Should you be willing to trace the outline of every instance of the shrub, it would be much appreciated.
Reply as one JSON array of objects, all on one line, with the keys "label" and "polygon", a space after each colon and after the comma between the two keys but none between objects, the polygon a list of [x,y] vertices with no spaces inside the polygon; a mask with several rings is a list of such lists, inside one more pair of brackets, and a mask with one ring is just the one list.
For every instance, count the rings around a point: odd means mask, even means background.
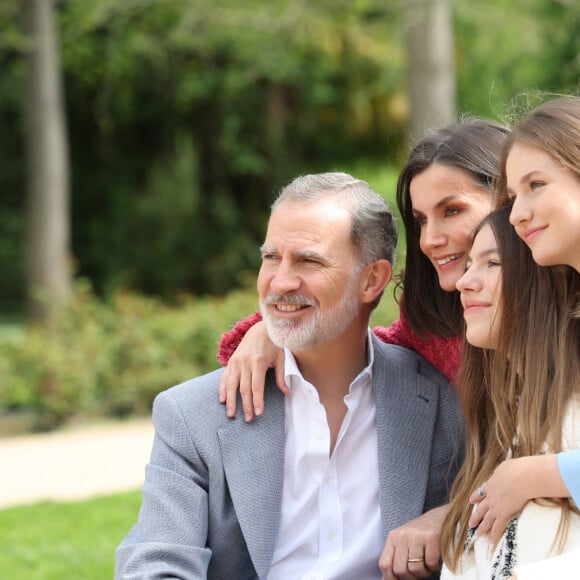
[{"label": "shrub", "polygon": [[[28,327],[18,332],[11,326],[0,333],[0,416],[33,416],[35,429],[53,429],[72,417],[116,417],[149,413],[153,399],[158,392],[175,384],[217,368],[216,354],[219,337],[238,320],[256,309],[257,301],[255,289],[234,291],[222,298],[182,295],[174,306],[129,292],[119,292],[107,301],[97,298],[87,285],[79,283],[69,311],[52,327]],[[389,289],[373,316],[372,324],[388,325],[397,315],[398,310]]]},{"label": "shrub", "polygon": [[109,302],[97,299],[88,287],[79,285],[69,312],[51,328],[29,327],[21,334],[0,340],[0,413],[32,412],[37,416],[37,428],[51,428],[59,425],[69,418],[80,415],[113,416],[148,413],[153,399],[159,391],[192,377],[217,368],[216,355],[219,338],[236,320],[255,309],[256,305],[255,291],[236,291],[224,298],[198,298],[183,295],[177,305],[171,306],[154,299],[120,291]]}]

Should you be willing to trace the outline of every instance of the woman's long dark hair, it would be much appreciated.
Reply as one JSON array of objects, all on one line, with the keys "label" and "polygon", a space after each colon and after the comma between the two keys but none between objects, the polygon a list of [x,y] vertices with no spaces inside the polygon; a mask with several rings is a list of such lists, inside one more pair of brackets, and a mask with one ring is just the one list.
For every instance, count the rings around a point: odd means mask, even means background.
[{"label": "woman's long dark hair", "polygon": [[405,266],[399,278],[398,287],[402,287],[401,304],[405,314],[415,332],[426,338],[430,335],[445,337],[461,336],[462,328],[462,311],[457,291],[448,292],[441,289],[436,271],[429,259],[422,252],[419,245],[420,230],[414,217],[410,195],[410,184],[413,178],[435,163],[455,168],[463,171],[492,196],[499,172],[501,153],[504,141],[509,132],[508,128],[492,121],[467,117],[458,123],[429,134],[412,149],[408,160],[400,174],[397,186],[397,203],[404,225],[406,240],[406,255]]}]

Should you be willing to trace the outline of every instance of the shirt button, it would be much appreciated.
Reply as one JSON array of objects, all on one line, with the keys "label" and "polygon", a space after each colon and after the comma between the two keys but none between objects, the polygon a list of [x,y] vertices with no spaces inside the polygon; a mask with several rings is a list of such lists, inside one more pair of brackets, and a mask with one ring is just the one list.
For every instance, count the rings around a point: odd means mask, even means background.
[{"label": "shirt button", "polygon": [[327,533],[327,537],[326,535],[328,541],[333,542],[335,539],[335,533],[331,532]]}]

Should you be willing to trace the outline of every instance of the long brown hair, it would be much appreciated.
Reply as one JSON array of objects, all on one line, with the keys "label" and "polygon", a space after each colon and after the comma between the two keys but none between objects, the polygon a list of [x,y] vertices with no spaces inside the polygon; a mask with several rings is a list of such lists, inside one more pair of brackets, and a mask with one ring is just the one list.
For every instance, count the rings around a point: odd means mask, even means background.
[{"label": "long brown hair", "polygon": [[[496,200],[498,207],[511,204],[507,191],[507,183],[506,164],[508,155],[516,142],[522,142],[541,149],[559,161],[562,165],[570,170],[580,179],[580,96],[568,95],[546,101],[532,110],[527,112],[515,125],[503,145],[501,156],[499,176],[497,181]],[[580,282],[576,288],[576,299],[575,316],[580,318]]]},{"label": "long brown hair", "polygon": [[506,127],[492,121],[474,118],[464,118],[460,122],[430,133],[412,148],[408,159],[399,176],[397,186],[397,205],[403,221],[406,240],[406,252],[405,265],[396,287],[402,288],[401,303],[408,320],[415,332],[422,336],[456,337],[462,335],[462,311],[457,291],[448,292],[441,289],[436,271],[429,259],[422,252],[419,245],[420,229],[414,216],[410,195],[410,184],[413,178],[435,163],[462,170],[493,197],[499,172],[500,156],[503,144],[509,131]]},{"label": "long brown hair", "polygon": [[[580,321],[572,316],[579,274],[570,267],[540,267],[534,262],[527,246],[517,235],[509,222],[510,206],[505,206],[493,212],[482,221],[474,235],[488,224],[493,232],[502,264],[501,289],[501,327],[497,350],[479,349],[464,342],[458,381],[462,386],[461,395],[467,430],[466,458],[451,491],[450,508],[442,529],[442,555],[449,568],[455,570],[463,553],[470,514],[469,497],[476,488],[490,477],[495,469],[509,454],[513,457],[537,455],[546,445],[552,453],[562,450],[563,421],[570,399],[579,390],[580,374],[579,339]],[[553,499],[553,503],[569,506],[567,501]]]}]

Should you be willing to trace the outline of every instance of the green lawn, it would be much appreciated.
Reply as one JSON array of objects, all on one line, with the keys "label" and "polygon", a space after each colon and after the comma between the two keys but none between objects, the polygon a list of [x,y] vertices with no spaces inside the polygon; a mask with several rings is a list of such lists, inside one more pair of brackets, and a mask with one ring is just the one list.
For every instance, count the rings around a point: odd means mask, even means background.
[{"label": "green lawn", "polygon": [[0,512],[0,577],[12,580],[106,580],[113,578],[114,564],[114,550],[136,520],[140,502],[140,493],[134,492],[72,503],[55,503],[49,502],[7,509]]}]

